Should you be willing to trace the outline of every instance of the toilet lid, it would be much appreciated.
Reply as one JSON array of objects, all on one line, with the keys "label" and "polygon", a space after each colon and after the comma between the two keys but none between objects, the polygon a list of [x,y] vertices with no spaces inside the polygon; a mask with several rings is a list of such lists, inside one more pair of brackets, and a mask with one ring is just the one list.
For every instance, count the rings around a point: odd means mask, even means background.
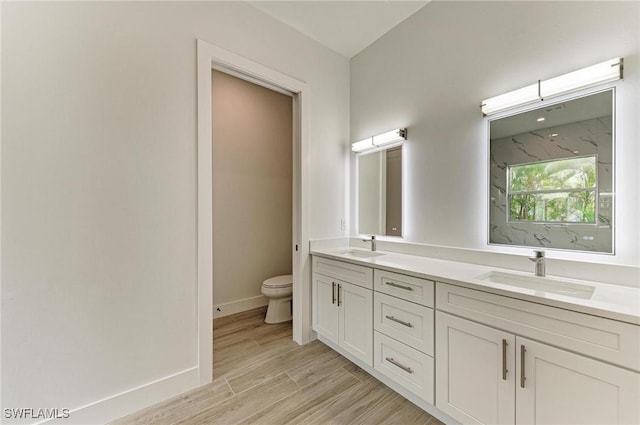
[{"label": "toilet lid", "polygon": [[293,280],[292,275],[283,275],[274,277],[268,279],[263,282],[263,285],[274,288],[279,288],[283,287],[292,286]]}]

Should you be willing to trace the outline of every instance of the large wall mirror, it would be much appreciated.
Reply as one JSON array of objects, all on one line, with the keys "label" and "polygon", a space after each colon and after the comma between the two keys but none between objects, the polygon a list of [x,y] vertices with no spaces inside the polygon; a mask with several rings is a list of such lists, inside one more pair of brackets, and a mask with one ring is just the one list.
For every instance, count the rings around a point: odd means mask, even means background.
[{"label": "large wall mirror", "polygon": [[358,188],[358,232],[364,234],[394,236],[402,236],[402,145],[370,153],[362,153],[357,156],[358,166],[357,184]]},{"label": "large wall mirror", "polygon": [[489,236],[489,244],[511,245],[606,253],[614,253],[614,185],[614,90],[610,89],[559,103],[549,104],[537,109],[490,121]]}]

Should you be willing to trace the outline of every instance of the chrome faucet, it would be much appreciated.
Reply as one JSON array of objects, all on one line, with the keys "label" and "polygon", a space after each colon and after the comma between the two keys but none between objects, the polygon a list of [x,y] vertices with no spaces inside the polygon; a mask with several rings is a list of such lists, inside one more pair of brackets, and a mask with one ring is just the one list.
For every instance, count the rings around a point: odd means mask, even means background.
[{"label": "chrome faucet", "polygon": [[535,263],[535,275],[538,276],[544,277],[545,275],[545,255],[544,251],[540,250],[535,250],[534,253],[534,257],[530,257],[529,259],[533,262]]},{"label": "chrome faucet", "polygon": [[369,238],[371,239],[362,239],[363,242],[371,242],[371,250],[372,252],[376,251],[377,247],[376,246],[376,239],[374,235],[373,235]]}]

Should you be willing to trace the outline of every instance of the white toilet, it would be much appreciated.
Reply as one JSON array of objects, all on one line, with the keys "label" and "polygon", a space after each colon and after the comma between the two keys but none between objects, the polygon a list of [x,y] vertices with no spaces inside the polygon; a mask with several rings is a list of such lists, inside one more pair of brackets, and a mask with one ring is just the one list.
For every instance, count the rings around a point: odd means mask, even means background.
[{"label": "white toilet", "polygon": [[292,320],[292,291],[293,279],[292,275],[282,275],[267,279],[263,283],[261,289],[262,294],[270,299],[265,319],[265,323],[272,324]]}]

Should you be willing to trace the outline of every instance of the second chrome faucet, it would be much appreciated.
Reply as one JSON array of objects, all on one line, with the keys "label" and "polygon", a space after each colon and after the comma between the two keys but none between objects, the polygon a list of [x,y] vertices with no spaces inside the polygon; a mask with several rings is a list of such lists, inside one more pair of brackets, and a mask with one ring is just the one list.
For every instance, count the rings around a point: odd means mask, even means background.
[{"label": "second chrome faucet", "polygon": [[544,277],[545,275],[545,252],[541,250],[535,250],[534,253],[534,257],[529,257],[530,260],[535,263],[535,275],[538,276]]}]

